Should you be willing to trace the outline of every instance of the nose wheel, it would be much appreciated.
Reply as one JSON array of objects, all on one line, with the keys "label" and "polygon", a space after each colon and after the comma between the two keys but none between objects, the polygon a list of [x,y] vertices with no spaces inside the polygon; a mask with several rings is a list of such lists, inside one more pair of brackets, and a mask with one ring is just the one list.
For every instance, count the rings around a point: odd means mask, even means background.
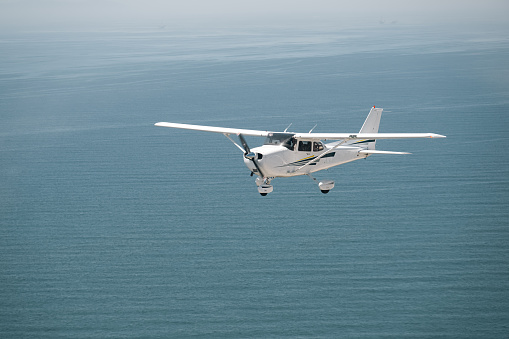
[{"label": "nose wheel", "polygon": [[265,196],[273,191],[273,186],[269,185],[262,185],[258,187],[258,190],[261,196]]},{"label": "nose wheel", "polygon": [[257,177],[255,181],[255,182],[258,187],[258,192],[259,192],[261,196],[265,196],[273,191],[273,187],[274,186],[270,185],[271,178],[265,178]]}]

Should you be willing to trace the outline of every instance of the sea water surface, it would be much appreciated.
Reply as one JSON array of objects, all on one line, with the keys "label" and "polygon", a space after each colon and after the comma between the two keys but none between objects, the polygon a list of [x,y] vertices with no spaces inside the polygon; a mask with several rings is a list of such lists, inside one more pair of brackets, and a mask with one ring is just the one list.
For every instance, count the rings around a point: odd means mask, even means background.
[{"label": "sea water surface", "polygon": [[[359,28],[324,25],[311,28],[254,27],[196,30],[133,28],[97,31],[2,33],[0,40],[0,332],[1,338],[252,338],[295,337],[396,338],[506,338],[509,334],[509,123],[509,36],[503,27],[452,29],[395,24]],[[154,122],[163,121],[268,130],[308,131],[317,123],[316,132],[358,132],[371,106],[384,107],[380,132],[431,132],[447,135],[447,139],[379,140],[377,149],[412,152],[409,156],[375,156],[318,173],[317,178],[336,180],[336,188],[324,196],[307,176],[273,180],[274,192],[262,198],[242,161],[242,154],[223,135],[153,127]],[[263,141],[249,138],[251,148]]]}]

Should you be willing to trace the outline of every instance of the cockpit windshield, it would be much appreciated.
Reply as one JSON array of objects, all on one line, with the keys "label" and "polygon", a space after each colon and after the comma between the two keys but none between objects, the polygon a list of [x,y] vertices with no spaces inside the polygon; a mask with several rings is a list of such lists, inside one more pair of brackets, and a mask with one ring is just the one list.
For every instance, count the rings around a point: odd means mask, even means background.
[{"label": "cockpit windshield", "polygon": [[264,145],[282,145],[287,148],[293,151],[295,143],[296,142],[294,138],[293,139],[294,134],[290,133],[269,133],[269,134],[266,139]]}]

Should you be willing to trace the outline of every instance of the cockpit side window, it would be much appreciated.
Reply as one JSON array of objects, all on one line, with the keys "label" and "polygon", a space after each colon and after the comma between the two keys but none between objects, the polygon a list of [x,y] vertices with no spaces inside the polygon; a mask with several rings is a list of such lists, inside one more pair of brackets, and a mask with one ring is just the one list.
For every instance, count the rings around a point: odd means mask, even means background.
[{"label": "cockpit side window", "polygon": [[295,149],[296,139],[292,137],[284,142],[283,146],[292,151]]},{"label": "cockpit side window", "polygon": [[313,151],[322,151],[324,148],[323,144],[320,142],[313,142]]},{"label": "cockpit side window", "polygon": [[312,141],[299,141],[298,151],[311,151],[312,147]]}]

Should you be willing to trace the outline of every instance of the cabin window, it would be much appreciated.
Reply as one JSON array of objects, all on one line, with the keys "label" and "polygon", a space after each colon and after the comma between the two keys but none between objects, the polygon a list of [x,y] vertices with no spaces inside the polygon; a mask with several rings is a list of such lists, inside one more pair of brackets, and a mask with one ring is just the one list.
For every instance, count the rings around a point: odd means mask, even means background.
[{"label": "cabin window", "polygon": [[299,141],[298,151],[303,151],[310,152],[312,148],[312,141]]},{"label": "cabin window", "polygon": [[289,149],[290,150],[294,150],[295,142],[296,142],[294,137],[293,139],[294,134],[290,133],[269,133],[269,134],[266,139],[264,145],[281,145]]},{"label": "cabin window", "polygon": [[322,151],[324,148],[323,144],[320,142],[313,142],[313,151]]}]

